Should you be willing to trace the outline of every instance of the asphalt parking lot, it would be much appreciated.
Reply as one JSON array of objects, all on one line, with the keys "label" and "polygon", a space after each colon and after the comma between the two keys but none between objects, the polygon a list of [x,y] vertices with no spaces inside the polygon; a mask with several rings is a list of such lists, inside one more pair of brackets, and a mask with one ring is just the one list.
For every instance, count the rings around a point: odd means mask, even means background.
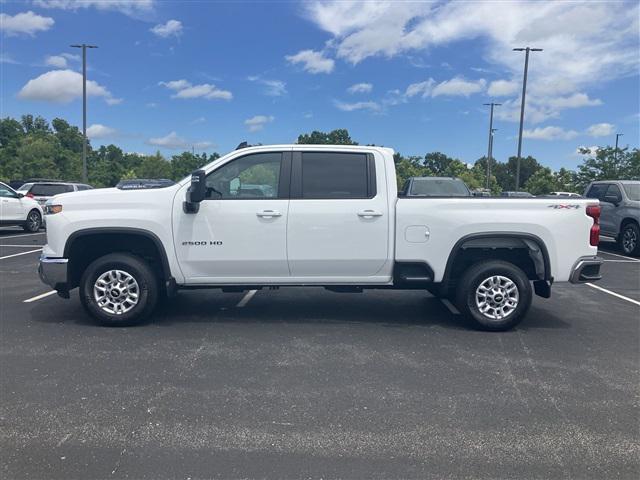
[{"label": "asphalt parking lot", "polygon": [[536,297],[528,318],[515,330],[501,334],[472,331],[445,304],[423,292],[368,291],[362,294],[340,294],[318,289],[291,288],[232,294],[211,290],[183,292],[160,309],[153,323],[135,328],[112,329],[95,326],[84,313],[74,291],[71,300],[60,299],[39,282],[35,269],[44,233],[27,235],[10,228],[0,230],[0,450],[2,478],[149,478],[633,478],[640,477],[640,260],[621,256],[610,244],[603,244],[604,279],[595,285],[556,285],[549,301]]}]

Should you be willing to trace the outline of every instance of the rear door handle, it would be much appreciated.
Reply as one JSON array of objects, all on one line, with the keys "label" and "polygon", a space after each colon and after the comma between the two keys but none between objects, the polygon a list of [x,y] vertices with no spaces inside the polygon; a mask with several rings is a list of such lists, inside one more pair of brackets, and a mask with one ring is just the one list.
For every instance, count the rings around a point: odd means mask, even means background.
[{"label": "rear door handle", "polygon": [[266,218],[270,218],[279,217],[282,215],[279,211],[273,210],[264,210],[256,213],[258,217]]},{"label": "rear door handle", "polygon": [[378,211],[372,210],[363,210],[359,212],[358,211],[358,216],[368,218],[374,217],[378,217],[383,215],[383,213]]}]

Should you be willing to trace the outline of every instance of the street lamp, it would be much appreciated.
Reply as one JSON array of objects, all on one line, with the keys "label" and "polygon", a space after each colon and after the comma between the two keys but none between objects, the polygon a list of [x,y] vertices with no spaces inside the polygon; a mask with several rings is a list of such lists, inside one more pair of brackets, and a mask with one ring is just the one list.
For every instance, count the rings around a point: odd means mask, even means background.
[{"label": "street lamp", "polygon": [[82,156],[83,170],[82,174],[83,182],[88,182],[87,167],[86,154],[87,146],[86,123],[86,108],[87,104],[86,97],[86,49],[89,48],[99,48],[94,45],[88,45],[83,43],[79,45],[71,45],[72,48],[82,48],[83,76],[83,149]]},{"label": "street lamp", "polygon": [[492,135],[494,130],[492,126],[493,122],[493,115],[495,106],[499,106],[502,104],[492,102],[490,103],[484,103],[485,106],[490,106],[490,118],[488,147],[487,162],[487,188],[489,188],[490,180],[490,164],[492,152]]},{"label": "street lamp", "polygon": [[525,51],[525,60],[521,106],[519,133],[517,158],[516,177],[515,190],[519,192],[520,176],[520,170],[521,152],[523,128],[525,101],[528,70],[529,53],[534,52],[543,51],[543,49],[537,48],[532,48],[528,47],[522,48],[514,48],[513,51]]},{"label": "street lamp", "polygon": [[489,155],[487,167],[487,189],[490,190],[491,165],[491,161],[493,153],[493,146],[494,134],[498,129],[493,128],[491,130],[489,144]]},{"label": "street lamp", "polygon": [[617,133],[616,136],[615,146],[614,157],[614,161],[617,162],[618,146],[619,137],[625,135],[621,133]]}]

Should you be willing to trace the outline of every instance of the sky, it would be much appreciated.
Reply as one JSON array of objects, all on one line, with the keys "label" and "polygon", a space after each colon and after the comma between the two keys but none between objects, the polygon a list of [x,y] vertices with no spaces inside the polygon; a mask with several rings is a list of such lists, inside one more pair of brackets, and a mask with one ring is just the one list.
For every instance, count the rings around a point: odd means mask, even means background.
[{"label": "sky", "polygon": [[437,150],[470,163],[487,153],[489,110],[483,103],[495,102],[494,158],[503,161],[517,152],[524,54],[511,49],[528,46],[544,50],[530,55],[522,155],[531,155],[547,166],[574,168],[583,160],[576,148],[614,144],[616,133],[622,133],[621,146],[638,147],[640,132],[640,5],[637,1],[507,2],[436,2],[340,1],[279,2],[38,0],[15,2],[0,0],[0,116],[18,118],[24,114],[40,115],[50,120],[58,116],[82,127],[81,51],[69,45],[83,43],[99,46],[88,51],[88,135],[93,146],[114,143],[129,152],[175,154],[185,150],[226,153],[243,141],[266,144],[293,143],[300,133],[346,128],[358,143],[384,145],[410,156]]}]

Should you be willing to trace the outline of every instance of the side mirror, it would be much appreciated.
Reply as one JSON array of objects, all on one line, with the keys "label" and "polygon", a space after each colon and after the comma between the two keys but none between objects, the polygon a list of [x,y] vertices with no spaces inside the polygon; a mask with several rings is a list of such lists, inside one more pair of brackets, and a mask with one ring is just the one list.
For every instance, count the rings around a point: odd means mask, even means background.
[{"label": "side mirror", "polygon": [[206,172],[203,170],[198,170],[193,172],[191,178],[191,184],[186,193],[186,200],[183,205],[185,213],[197,213],[199,209],[199,203],[206,198]]},{"label": "side mirror", "polygon": [[620,198],[616,195],[605,195],[603,201],[614,204],[616,206],[621,202],[621,198]]},{"label": "side mirror", "polygon": [[25,195],[22,193],[16,192],[17,198],[23,198]]}]

